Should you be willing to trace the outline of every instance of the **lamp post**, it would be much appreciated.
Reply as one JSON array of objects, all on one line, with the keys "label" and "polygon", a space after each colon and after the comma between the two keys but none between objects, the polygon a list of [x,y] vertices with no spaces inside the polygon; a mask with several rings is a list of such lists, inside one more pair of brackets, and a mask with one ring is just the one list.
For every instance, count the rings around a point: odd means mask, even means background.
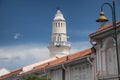
[{"label": "lamp post", "polygon": [[95,21],[97,22],[104,23],[108,21],[108,20],[105,16],[103,10],[104,5],[107,5],[111,8],[112,12],[112,22],[114,30],[114,36],[116,48],[117,64],[118,70],[118,76],[119,80],[120,80],[119,74],[120,76],[120,70],[119,57],[118,48],[117,35],[116,21],[115,7],[115,0],[113,0],[112,3],[113,4],[107,3],[103,3],[101,6],[101,10],[99,18]]}]

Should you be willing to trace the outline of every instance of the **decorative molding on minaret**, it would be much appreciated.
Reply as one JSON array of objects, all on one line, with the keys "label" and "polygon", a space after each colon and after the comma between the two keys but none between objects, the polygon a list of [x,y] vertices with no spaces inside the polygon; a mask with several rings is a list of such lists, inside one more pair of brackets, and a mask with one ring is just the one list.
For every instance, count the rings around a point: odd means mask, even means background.
[{"label": "decorative molding on minaret", "polygon": [[71,45],[67,40],[68,37],[66,33],[66,22],[64,17],[60,9],[57,9],[57,13],[56,13],[52,23],[52,32],[51,41],[48,46],[49,52],[50,52],[50,56],[56,56],[60,55],[60,56],[64,55],[68,55],[70,53]]}]

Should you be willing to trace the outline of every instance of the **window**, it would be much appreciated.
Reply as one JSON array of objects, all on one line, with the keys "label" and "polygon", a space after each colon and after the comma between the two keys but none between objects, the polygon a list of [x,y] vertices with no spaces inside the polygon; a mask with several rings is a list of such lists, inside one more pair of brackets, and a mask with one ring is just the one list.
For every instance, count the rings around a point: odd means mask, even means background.
[{"label": "window", "polygon": [[71,66],[71,68],[70,72],[71,70],[70,74],[71,80],[93,80],[93,77],[91,73],[92,73],[92,68],[90,64],[85,64],[87,63],[83,64],[79,64]]},{"label": "window", "polygon": [[56,69],[58,70],[54,70],[51,72],[51,76],[52,80],[62,80],[62,70],[60,69]]},{"label": "window", "polygon": [[60,28],[60,23],[58,23],[58,27]]},{"label": "window", "polygon": [[57,28],[57,24],[56,22],[56,26]]},{"label": "window", "polygon": [[[105,61],[106,62],[106,70],[108,75],[114,75],[117,74],[117,59],[116,59],[116,51],[115,51],[116,49],[115,49],[115,43],[114,43],[114,39],[111,37],[106,38],[103,43],[103,47],[102,48],[103,48],[103,52],[105,54],[105,57],[106,59],[105,60],[107,60]],[[105,65],[105,64],[101,64],[101,65]],[[102,57],[102,58],[104,58]],[[102,59],[103,60],[103,59]]]}]

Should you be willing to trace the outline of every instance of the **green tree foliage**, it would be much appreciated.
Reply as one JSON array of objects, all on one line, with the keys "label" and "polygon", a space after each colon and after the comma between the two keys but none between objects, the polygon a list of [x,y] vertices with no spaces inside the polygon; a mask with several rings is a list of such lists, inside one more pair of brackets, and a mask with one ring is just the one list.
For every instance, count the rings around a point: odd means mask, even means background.
[{"label": "green tree foliage", "polygon": [[32,74],[30,74],[26,76],[22,79],[25,80],[51,80],[46,78],[45,78]]}]

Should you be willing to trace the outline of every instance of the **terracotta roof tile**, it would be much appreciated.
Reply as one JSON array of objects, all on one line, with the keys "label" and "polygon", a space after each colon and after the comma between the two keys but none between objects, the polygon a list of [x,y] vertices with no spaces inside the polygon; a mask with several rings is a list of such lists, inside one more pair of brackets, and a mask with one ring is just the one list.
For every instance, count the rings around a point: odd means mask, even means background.
[{"label": "terracotta roof tile", "polygon": [[59,58],[56,60],[52,61],[48,63],[43,64],[38,66],[36,66],[34,70],[39,70],[45,67],[49,67],[58,65],[66,61],[75,59],[81,57],[85,56],[92,53],[92,50],[90,49],[86,49],[84,50],[83,50],[79,52],[66,56],[62,57],[63,58]]},{"label": "terracotta roof tile", "polygon": [[0,76],[0,79],[3,78],[7,77],[11,75],[9,72],[8,74],[7,74]]},{"label": "terracotta roof tile", "polygon": [[44,68],[49,65],[48,63],[44,63],[44,64],[34,67],[34,70],[36,70]]},{"label": "terracotta roof tile", "polygon": [[4,78],[9,76],[13,76],[12,75],[20,73],[22,70],[22,68],[18,69],[9,73],[2,76],[0,78]]},{"label": "terracotta roof tile", "polygon": [[20,69],[18,69],[14,71],[11,72],[11,74],[14,74],[19,73],[23,70],[22,69],[21,67]]},{"label": "terracotta roof tile", "polygon": [[100,27],[96,32],[99,32],[108,28],[112,26],[112,23],[108,24],[105,25]]},{"label": "terracotta roof tile", "polygon": [[83,57],[84,56],[92,53],[92,50],[90,49],[87,49],[80,51],[71,55],[70,55],[67,57],[71,60],[79,57]]},{"label": "terracotta roof tile", "polygon": [[[99,28],[96,32],[99,32],[108,28],[112,27],[112,23],[108,24],[107,24]],[[120,20],[119,20],[115,22],[117,23],[115,24],[120,24]]]},{"label": "terracotta roof tile", "polygon": [[58,59],[51,62],[50,62],[49,66],[54,66],[59,64],[65,61],[66,61],[66,55],[65,57],[59,58]]}]

